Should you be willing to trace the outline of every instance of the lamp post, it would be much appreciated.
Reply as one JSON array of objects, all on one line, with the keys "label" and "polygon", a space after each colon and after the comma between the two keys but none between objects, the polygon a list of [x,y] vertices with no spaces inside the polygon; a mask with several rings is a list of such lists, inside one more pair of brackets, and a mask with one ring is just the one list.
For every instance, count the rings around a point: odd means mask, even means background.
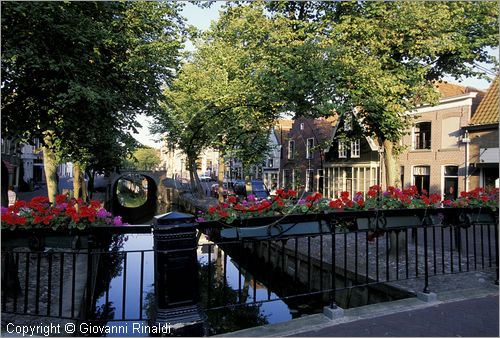
[{"label": "lamp post", "polygon": [[469,165],[468,160],[468,153],[470,140],[468,136],[468,132],[466,129],[464,135],[462,139],[462,144],[463,142],[465,146],[465,150],[464,152],[465,156],[464,167],[464,191],[468,191],[468,169]]}]

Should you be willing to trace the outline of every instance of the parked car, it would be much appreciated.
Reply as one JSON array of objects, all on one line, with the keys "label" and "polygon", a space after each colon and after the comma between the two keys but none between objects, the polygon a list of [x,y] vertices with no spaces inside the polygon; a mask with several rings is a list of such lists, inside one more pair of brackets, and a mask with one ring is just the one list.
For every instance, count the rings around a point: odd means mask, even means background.
[{"label": "parked car", "polygon": [[260,199],[265,199],[269,197],[269,192],[263,181],[257,180],[251,180],[249,183],[250,188],[247,192],[246,182],[242,180],[234,182],[233,186],[234,192],[238,197],[243,198],[247,198],[251,194]]},{"label": "parked car", "polygon": [[202,175],[200,176],[199,177],[200,181],[203,182],[208,182],[212,181],[212,180],[211,176],[206,175]]},{"label": "parked car", "polygon": [[[219,193],[219,184],[216,183],[211,186],[210,193],[211,196],[217,198]],[[223,196],[226,197],[231,194],[232,194],[232,189],[229,188],[227,182],[224,182],[223,185]]]}]

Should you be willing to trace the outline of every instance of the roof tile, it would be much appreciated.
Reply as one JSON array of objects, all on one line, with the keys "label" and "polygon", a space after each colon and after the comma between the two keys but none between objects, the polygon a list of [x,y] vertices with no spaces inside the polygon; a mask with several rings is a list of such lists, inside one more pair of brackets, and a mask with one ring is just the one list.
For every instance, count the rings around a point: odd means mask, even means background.
[{"label": "roof tile", "polygon": [[499,77],[497,76],[491,85],[487,92],[485,96],[481,101],[477,109],[471,119],[469,123],[471,125],[479,125],[498,124],[499,120]]}]

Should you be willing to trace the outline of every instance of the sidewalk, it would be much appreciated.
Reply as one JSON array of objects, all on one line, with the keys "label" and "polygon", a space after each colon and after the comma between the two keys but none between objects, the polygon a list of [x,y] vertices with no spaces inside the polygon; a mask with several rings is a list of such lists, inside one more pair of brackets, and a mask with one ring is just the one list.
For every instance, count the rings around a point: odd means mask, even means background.
[{"label": "sidewalk", "polygon": [[359,320],[348,323],[339,324],[309,331],[301,332],[292,336],[337,337],[362,337],[373,337],[396,336],[403,337],[412,336],[420,337],[424,336],[443,337],[459,336],[480,337],[499,337],[499,302],[498,295],[490,295],[485,297],[442,303],[438,303],[422,309],[410,310],[373,318]]},{"label": "sidewalk", "polygon": [[426,301],[416,298],[409,298],[391,302],[380,303],[344,310],[343,315],[330,319],[322,314],[309,315],[286,322],[262,326],[225,334],[221,336],[284,336],[335,337],[382,337],[386,336],[409,337],[441,337],[458,336],[481,337],[499,337],[499,293],[498,287],[492,283],[484,283],[482,287],[473,286],[473,288],[438,292],[434,301]]}]

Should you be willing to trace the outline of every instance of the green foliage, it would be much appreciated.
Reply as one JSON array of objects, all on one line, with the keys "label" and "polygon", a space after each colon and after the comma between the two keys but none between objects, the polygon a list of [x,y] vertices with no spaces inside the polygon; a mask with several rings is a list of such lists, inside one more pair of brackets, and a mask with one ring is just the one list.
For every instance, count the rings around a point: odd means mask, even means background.
[{"label": "green foliage", "polygon": [[248,165],[261,162],[264,154],[268,151],[268,140],[270,129],[280,110],[283,106],[271,88],[275,86],[272,66],[274,60],[268,56],[268,46],[259,42],[269,34],[275,34],[272,22],[267,19],[261,9],[245,8],[230,9],[222,15],[221,19],[196,41],[197,50],[179,72],[176,80],[166,91],[164,105],[165,113],[157,118],[160,122],[153,131],[167,133],[167,139],[184,151],[189,158],[196,159],[203,148],[212,147],[224,153],[239,157]]},{"label": "green foliage", "polygon": [[142,147],[135,150],[131,156],[127,159],[126,164],[127,167],[134,168],[137,170],[152,170],[158,166],[161,161],[159,155],[159,151],[156,149],[148,147]]},{"label": "green foliage", "polygon": [[178,14],[180,5],[162,2],[3,2],[2,7],[2,133],[25,141],[36,137],[42,140],[45,133],[51,130],[54,142],[53,147],[64,159],[89,164],[98,170],[106,170],[113,166],[134,145],[127,135],[129,129],[134,130],[138,127],[135,117],[137,113],[151,114],[159,110],[158,100],[162,95],[160,86],[169,83],[178,65],[182,42],[181,33],[184,24]]}]

